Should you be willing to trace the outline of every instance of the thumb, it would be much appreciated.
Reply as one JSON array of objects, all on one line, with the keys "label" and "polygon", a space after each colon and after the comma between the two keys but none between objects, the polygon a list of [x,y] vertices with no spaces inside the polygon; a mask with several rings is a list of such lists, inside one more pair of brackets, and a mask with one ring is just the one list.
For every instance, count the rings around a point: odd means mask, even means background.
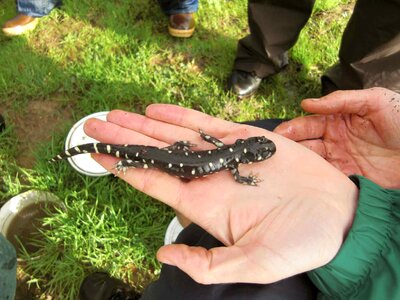
[{"label": "thumb", "polygon": [[322,114],[355,114],[363,116],[372,110],[378,102],[376,98],[379,98],[378,89],[370,89],[366,90],[358,90],[340,91],[336,91],[318,99],[306,99],[302,101],[301,105],[304,110],[311,113]]},{"label": "thumb", "polygon": [[[261,268],[259,264],[251,262],[240,247],[234,246],[213,248],[209,250],[201,247],[192,247],[180,244],[166,245],[159,249],[157,256],[158,260],[166,264],[172,265],[177,267],[187,274],[195,281],[202,284],[213,284],[239,282],[258,283],[267,283],[279,280],[272,278],[274,272],[267,272]],[[270,278],[266,278],[262,275],[270,273]]]}]

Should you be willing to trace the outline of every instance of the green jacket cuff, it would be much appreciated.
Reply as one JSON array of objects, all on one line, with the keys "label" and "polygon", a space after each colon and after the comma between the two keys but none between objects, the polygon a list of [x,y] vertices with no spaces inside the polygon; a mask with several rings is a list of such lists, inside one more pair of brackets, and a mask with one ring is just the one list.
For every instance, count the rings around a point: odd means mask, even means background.
[{"label": "green jacket cuff", "polygon": [[[398,262],[398,253],[393,254],[393,247],[394,239],[398,239],[399,231],[399,214],[398,207],[400,200],[400,191],[383,189],[362,176],[351,176],[350,178],[360,189],[358,206],[353,224],[340,250],[333,260],[324,266],[308,273],[309,277],[321,292],[323,297],[350,299],[363,295],[369,298],[374,292],[372,286],[374,273],[377,277],[376,271],[386,267],[397,268],[391,264]],[[391,283],[390,273],[392,269],[382,275],[387,280],[386,284]],[[395,278],[400,275],[398,271],[393,274]]]}]

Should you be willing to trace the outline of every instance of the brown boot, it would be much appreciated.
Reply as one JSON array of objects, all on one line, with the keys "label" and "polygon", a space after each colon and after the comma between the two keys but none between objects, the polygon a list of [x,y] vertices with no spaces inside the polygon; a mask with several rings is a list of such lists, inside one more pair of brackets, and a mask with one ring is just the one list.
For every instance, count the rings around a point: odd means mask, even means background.
[{"label": "brown boot", "polygon": [[192,36],[195,29],[194,13],[185,13],[183,14],[179,14],[171,15],[169,19],[169,23],[168,30],[170,35],[176,37],[187,38]]},{"label": "brown boot", "polygon": [[38,22],[38,18],[36,18],[21,14],[18,14],[17,16],[12,19],[8,21],[3,25],[2,30],[6,36],[15,36],[23,34],[28,31],[33,30],[36,26]]}]

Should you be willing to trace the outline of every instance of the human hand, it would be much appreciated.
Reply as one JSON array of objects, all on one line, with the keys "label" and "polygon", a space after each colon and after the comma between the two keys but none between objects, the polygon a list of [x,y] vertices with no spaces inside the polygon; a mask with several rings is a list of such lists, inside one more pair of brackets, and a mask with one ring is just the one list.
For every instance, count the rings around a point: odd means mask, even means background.
[{"label": "human hand", "polygon": [[384,88],[372,88],[364,90],[344,91],[337,91],[319,99],[307,99],[302,102],[303,109],[308,112],[319,114],[297,118],[281,124],[274,131],[302,144],[320,155],[347,175],[356,174],[362,175],[382,186],[388,188],[400,188],[400,95]]},{"label": "human hand", "polygon": [[[257,187],[243,185],[235,182],[229,170],[187,182],[155,169],[129,169],[125,174],[116,174],[134,187],[174,208],[210,233],[226,246],[207,250],[203,248],[183,245],[167,245],[159,250],[157,256],[161,262],[177,266],[197,281],[204,284],[236,282],[270,283],[326,264],[336,255],[353,220],[358,194],[356,186],[343,174],[313,152],[286,138],[259,128],[227,122],[195,111],[170,105],[150,105],[146,111],[146,116],[114,110],[107,115],[107,123],[93,118],[85,123],[85,132],[94,138],[106,143],[139,144],[163,147],[179,140],[187,140],[198,145],[197,149],[211,149],[211,145],[201,140],[198,133],[199,128],[228,144],[233,143],[236,139],[264,135],[276,144],[277,152],[268,160],[250,165],[240,165],[240,172],[245,176],[251,172],[263,180]],[[95,155],[96,160],[110,171],[118,159],[105,155]]]}]

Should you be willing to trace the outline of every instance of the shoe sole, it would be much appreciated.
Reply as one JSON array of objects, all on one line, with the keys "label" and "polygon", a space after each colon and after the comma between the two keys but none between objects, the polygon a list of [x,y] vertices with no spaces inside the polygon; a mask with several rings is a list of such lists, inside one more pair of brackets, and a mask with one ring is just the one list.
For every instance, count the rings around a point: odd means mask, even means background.
[{"label": "shoe sole", "polygon": [[247,94],[240,95],[236,93],[232,90],[230,89],[226,89],[230,92],[229,93],[235,96],[239,99],[243,99],[248,98],[256,94],[258,89],[255,90]]},{"label": "shoe sole", "polygon": [[257,90],[253,91],[250,93],[242,95],[234,94],[236,95],[238,99],[242,99],[249,98],[254,95],[255,95],[257,91],[255,91]]},{"label": "shoe sole", "polygon": [[33,21],[27,24],[13,27],[9,28],[2,28],[3,33],[7,36],[16,36],[21,35],[29,31],[30,31],[34,30],[38,23],[38,19],[36,17]]},{"label": "shoe sole", "polygon": [[184,38],[188,38],[192,36],[194,32],[195,28],[190,29],[186,30],[171,28],[173,27],[168,26],[168,31],[171,36],[175,37]]}]

